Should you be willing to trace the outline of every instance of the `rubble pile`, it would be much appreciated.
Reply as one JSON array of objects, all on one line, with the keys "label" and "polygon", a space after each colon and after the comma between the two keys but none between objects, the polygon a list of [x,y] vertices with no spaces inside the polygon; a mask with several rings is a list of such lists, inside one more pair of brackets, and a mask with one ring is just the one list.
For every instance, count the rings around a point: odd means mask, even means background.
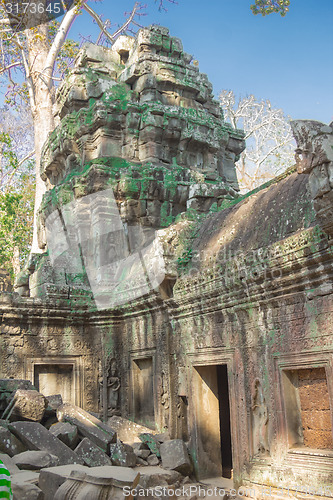
[{"label": "rubble pile", "polygon": [[107,498],[124,498],[123,489],[148,488],[153,492],[154,488],[163,486],[173,488],[191,482],[188,476],[192,473],[192,466],[185,443],[178,439],[171,439],[166,433],[159,434],[120,417],[115,417],[114,421],[115,427],[121,429],[120,433],[125,439],[129,437],[133,440],[131,444],[120,439],[115,429],[104,423],[95,416],[74,405],[63,402],[60,395],[45,396],[37,391],[29,382],[22,380],[0,380],[1,417],[0,422],[0,458],[11,473],[14,499],[21,500],[47,500],[72,498],[73,491],[92,491],[90,499],[99,498],[97,492],[101,490],[109,492]]}]

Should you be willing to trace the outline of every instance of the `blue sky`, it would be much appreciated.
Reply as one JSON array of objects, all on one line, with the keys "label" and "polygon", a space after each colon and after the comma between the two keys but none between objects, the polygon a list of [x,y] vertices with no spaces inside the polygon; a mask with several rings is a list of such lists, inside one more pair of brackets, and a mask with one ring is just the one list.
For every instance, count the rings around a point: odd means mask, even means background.
[{"label": "blue sky", "polygon": [[[199,62],[200,70],[207,74],[213,85],[216,96],[223,89],[233,90],[238,97],[253,93],[257,98],[270,99],[273,105],[281,108],[294,119],[307,118],[329,123],[333,117],[333,0],[291,0],[290,12],[283,18],[276,13],[265,17],[253,15],[250,9],[251,0],[179,0],[177,5],[166,2],[167,12],[159,12],[154,0],[147,0],[147,15],[141,18],[141,24],[146,25],[157,23],[168,27],[172,36],[176,36],[182,39],[185,51],[191,53]],[[123,22],[123,12],[131,10],[134,2],[130,0],[105,0],[91,5],[115,24]],[[76,39],[79,33],[90,34],[95,41],[98,30],[85,13],[73,26],[70,35]]]}]

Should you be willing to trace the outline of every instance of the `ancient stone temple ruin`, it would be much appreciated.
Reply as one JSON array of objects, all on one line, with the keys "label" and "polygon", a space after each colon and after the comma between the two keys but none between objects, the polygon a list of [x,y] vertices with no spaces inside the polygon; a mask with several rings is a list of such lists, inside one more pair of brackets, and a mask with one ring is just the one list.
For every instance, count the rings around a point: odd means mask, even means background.
[{"label": "ancient stone temple ruin", "polygon": [[59,88],[54,112],[58,123],[43,149],[41,170],[47,189],[39,214],[39,243],[42,253],[32,257],[12,290],[3,277],[0,298],[1,330],[1,378],[28,379],[44,396],[59,394],[65,400],[103,417],[104,421],[117,414],[185,441],[198,479],[215,476],[233,477],[234,485],[252,488],[258,498],[262,497],[262,486],[311,492],[333,497],[333,290],[332,286],[333,184],[333,128],[315,121],[295,121],[292,128],[298,145],[296,166],[286,166],[286,173],[248,194],[240,196],[234,163],[245,146],[243,133],[227,124],[207,78],[166,28],[154,26],[140,30],[135,38],[120,36],[111,49],[88,44],[80,51],[73,70]]}]

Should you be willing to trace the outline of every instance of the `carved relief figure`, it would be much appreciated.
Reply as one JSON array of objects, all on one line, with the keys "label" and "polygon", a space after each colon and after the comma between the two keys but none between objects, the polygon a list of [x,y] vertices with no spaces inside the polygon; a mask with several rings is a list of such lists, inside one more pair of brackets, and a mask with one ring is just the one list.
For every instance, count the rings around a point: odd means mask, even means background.
[{"label": "carved relief figure", "polygon": [[117,375],[117,368],[116,361],[113,357],[110,362],[110,365],[107,380],[108,409],[108,416],[116,415],[120,415],[119,406],[119,391],[121,384],[120,379]]},{"label": "carved relief figure", "polygon": [[163,426],[164,428],[168,428],[169,424],[169,395],[167,385],[166,375],[164,371],[162,371],[161,376],[160,382],[161,392],[161,403],[163,407]]},{"label": "carved relief figure", "polygon": [[261,382],[257,377],[254,382],[253,386],[252,395],[252,425],[253,447],[253,451],[254,455],[263,454],[269,454],[268,433],[268,410],[263,392]]},{"label": "carved relief figure", "polygon": [[103,408],[103,373],[102,364],[101,360],[99,360],[98,365],[98,390],[99,388],[98,395],[98,406],[100,413],[101,414],[102,414]]}]

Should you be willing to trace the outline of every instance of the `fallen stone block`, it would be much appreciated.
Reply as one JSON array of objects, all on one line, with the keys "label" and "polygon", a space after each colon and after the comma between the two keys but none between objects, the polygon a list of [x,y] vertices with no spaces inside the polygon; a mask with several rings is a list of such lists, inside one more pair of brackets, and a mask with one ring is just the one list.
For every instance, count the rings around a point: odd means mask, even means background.
[{"label": "fallen stone block", "polygon": [[181,474],[175,471],[171,470],[166,470],[159,467],[148,466],[144,467],[138,467],[134,470],[140,474],[140,484],[144,489],[152,487],[163,485],[170,485],[175,483],[183,479]]},{"label": "fallen stone block", "polygon": [[82,460],[68,447],[58,439],[40,424],[33,422],[16,422],[9,425],[9,429],[20,439],[25,443],[30,450],[45,451],[58,457],[60,465],[82,463]]},{"label": "fallen stone block", "polygon": [[124,489],[126,486],[129,490],[137,486],[140,476],[135,472],[128,468],[115,467],[111,466],[102,466],[89,469],[87,473],[81,470],[74,470],[66,481],[60,486],[55,495],[53,500],[66,500],[69,498],[77,498],[89,498],[89,500],[95,498],[103,498],[119,500],[124,498]]},{"label": "fallen stone block", "polygon": [[132,421],[122,417],[118,416],[113,416],[108,419],[108,425],[117,433],[117,437],[123,442],[130,444],[140,441],[139,434],[154,434],[154,431],[144,426],[138,424]]},{"label": "fallen stone block", "polygon": [[148,462],[145,460],[137,456],[136,461],[137,465],[146,466],[148,466]]},{"label": "fallen stone block", "polygon": [[138,457],[145,460],[148,458],[151,453],[151,451],[146,449],[134,449],[134,452],[136,455]]},{"label": "fallen stone block", "polygon": [[0,411],[5,410],[12,398],[13,393],[19,389],[30,390],[36,390],[32,384],[29,380],[17,379],[0,379]]},{"label": "fallen stone block", "polygon": [[19,471],[14,473],[12,477],[12,480],[14,480],[14,477],[16,482],[24,482],[33,484],[38,485],[39,477],[39,473],[35,471],[30,471],[26,470],[22,471],[20,469]]},{"label": "fallen stone block", "polygon": [[44,495],[41,489],[36,485],[24,482],[16,482],[12,480],[13,500],[44,500]]},{"label": "fallen stone block", "polygon": [[56,411],[63,403],[62,396],[59,394],[55,395],[51,395],[46,397],[47,402],[47,406],[45,410],[45,418],[49,419],[53,417],[56,417]]},{"label": "fallen stone block", "polygon": [[26,390],[18,389],[15,393],[11,401],[3,413],[3,417],[11,421],[22,420],[30,420],[36,422],[40,422],[44,415],[47,404],[46,398],[39,392],[32,390]]},{"label": "fallen stone block", "polygon": [[87,438],[84,438],[74,450],[77,455],[83,460],[84,464],[90,467],[93,467],[107,465],[111,465],[112,463],[110,458],[99,448],[91,441]]},{"label": "fallen stone block", "polygon": [[10,473],[11,475],[14,473],[19,472],[19,469],[13,460],[9,455],[4,453],[0,453],[0,459],[3,463]]},{"label": "fallen stone block", "polygon": [[58,457],[47,452],[43,451],[27,451],[16,455],[13,459],[14,463],[21,469],[30,470],[39,470],[46,467],[51,467],[59,465],[59,461]]},{"label": "fallen stone block", "polygon": [[39,488],[43,491],[45,500],[54,500],[55,494],[58,489],[68,478],[73,470],[79,470],[88,471],[89,469],[83,465],[75,464],[66,465],[55,467],[42,469],[40,472],[38,484]]},{"label": "fallen stone block", "polygon": [[43,500],[44,498],[42,491],[37,486],[38,482],[39,474],[35,472],[29,471],[20,471],[12,475],[11,482],[12,482],[13,500]]},{"label": "fallen stone block", "polygon": [[53,435],[59,439],[65,444],[71,448],[74,449],[77,445],[79,443],[78,430],[76,426],[71,424],[68,422],[57,422],[51,426],[49,430]]},{"label": "fallen stone block", "polygon": [[5,453],[12,457],[17,454],[27,450],[26,446],[20,441],[6,428],[1,426],[0,422],[0,452]]},{"label": "fallen stone block", "polygon": [[157,440],[161,443],[171,440],[170,435],[167,433],[162,433],[160,434],[155,434],[154,436],[156,440]]},{"label": "fallen stone block", "polygon": [[62,396],[59,394],[55,394],[57,395],[51,395],[46,397],[48,404],[48,408],[52,409],[53,410],[57,410],[63,403]]},{"label": "fallen stone block", "polygon": [[62,422],[67,422],[77,426],[80,435],[88,438],[104,451],[108,454],[110,445],[111,443],[115,443],[117,438],[116,432],[98,419],[82,409],[74,405],[68,404],[64,404],[58,408],[57,413],[58,420]]},{"label": "fallen stone block", "polygon": [[154,454],[158,457],[160,457],[160,442],[156,439],[154,435],[150,433],[144,433],[139,435],[140,440],[147,445],[150,450]]},{"label": "fallen stone block", "polygon": [[159,460],[156,455],[152,454],[149,456],[148,456],[146,460],[147,460],[148,465],[152,466],[156,466],[159,465]]},{"label": "fallen stone block", "polygon": [[180,439],[176,439],[168,441],[161,444],[160,448],[162,463],[163,468],[168,469],[174,470],[184,475],[189,475],[192,471],[192,466],[185,443]]},{"label": "fallen stone block", "polygon": [[141,450],[144,450],[149,451],[149,455],[151,452],[146,444],[140,441],[138,442],[131,443],[132,449],[133,447],[134,452]]},{"label": "fallen stone block", "polygon": [[113,465],[125,467],[134,467],[136,464],[137,458],[134,452],[132,447],[126,444],[121,443],[120,441],[115,444],[110,444],[110,454]]}]

